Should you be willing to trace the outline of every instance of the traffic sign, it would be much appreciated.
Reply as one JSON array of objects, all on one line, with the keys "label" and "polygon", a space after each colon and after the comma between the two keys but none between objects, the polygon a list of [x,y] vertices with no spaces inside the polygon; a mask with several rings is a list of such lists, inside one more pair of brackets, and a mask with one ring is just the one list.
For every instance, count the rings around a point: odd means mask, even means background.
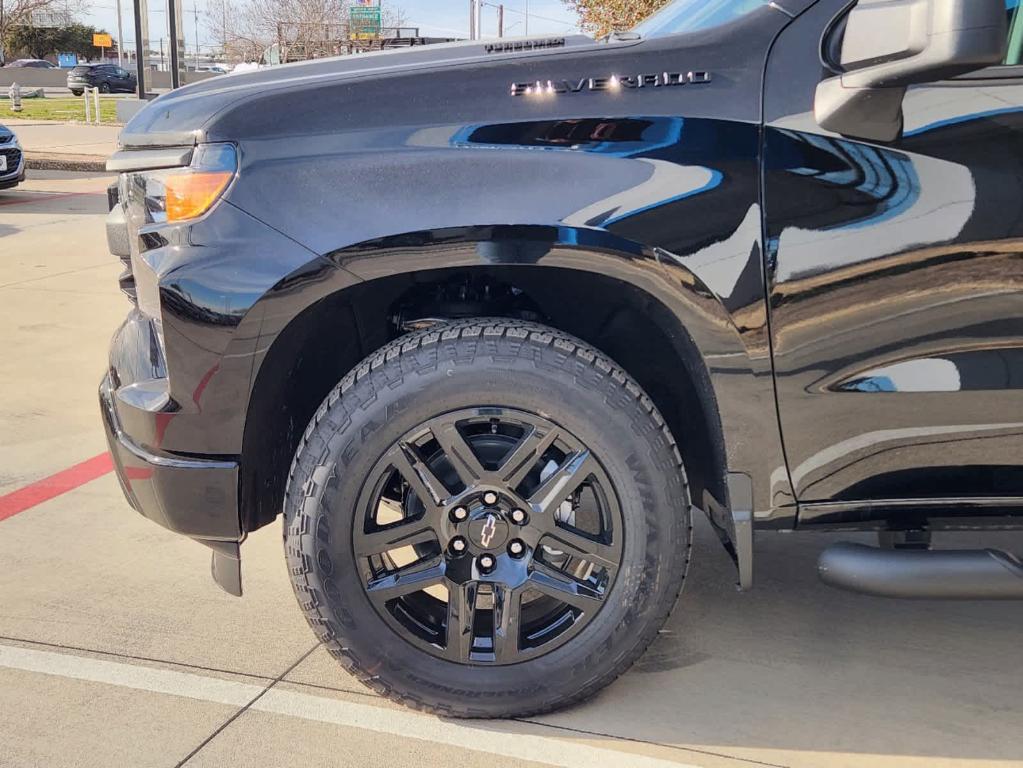
[{"label": "traffic sign", "polygon": [[379,5],[369,6],[360,5],[350,7],[350,37],[354,39],[370,39],[379,37],[381,29],[381,9]]}]

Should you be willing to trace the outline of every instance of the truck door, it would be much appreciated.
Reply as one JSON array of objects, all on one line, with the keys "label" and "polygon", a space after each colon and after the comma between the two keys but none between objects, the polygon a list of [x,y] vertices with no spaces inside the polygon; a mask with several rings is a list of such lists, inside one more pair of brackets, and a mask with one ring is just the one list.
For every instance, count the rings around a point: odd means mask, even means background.
[{"label": "truck door", "polygon": [[783,31],[769,59],[765,89],[765,198],[767,279],[779,415],[792,483],[799,502],[801,523],[849,524],[893,517],[908,527],[930,520],[980,514],[1022,513],[1023,497],[1023,61],[1023,20],[1018,0],[1008,0],[1009,52],[1004,64],[951,80],[910,87],[904,106],[904,133],[890,144],[846,138],[822,129],[814,119],[814,91],[839,56],[846,0],[821,0]]}]

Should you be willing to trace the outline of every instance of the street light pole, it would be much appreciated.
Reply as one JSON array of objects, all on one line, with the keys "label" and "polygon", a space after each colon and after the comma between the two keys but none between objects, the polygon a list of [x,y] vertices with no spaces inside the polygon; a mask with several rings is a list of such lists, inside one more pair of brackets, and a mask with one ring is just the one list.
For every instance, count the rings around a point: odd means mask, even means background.
[{"label": "street light pole", "polygon": [[528,38],[529,32],[529,0],[524,0],[525,4],[524,11],[524,33]]},{"label": "street light pole", "polygon": [[170,76],[172,90],[181,86],[180,69],[184,63],[179,58],[179,36],[184,31],[179,29],[180,13],[180,0],[168,0],[167,9],[169,32],[169,54],[171,71]]},{"label": "street light pole", "polygon": [[124,41],[122,19],[122,7],[121,0],[116,0],[117,27],[118,35],[117,43],[118,51],[118,66],[123,68],[123,56],[122,52]]},{"label": "street light pole", "polygon": [[148,41],[148,6],[145,0],[133,0],[136,56],[137,94],[139,99],[144,101],[148,96],[146,85],[146,65]]}]

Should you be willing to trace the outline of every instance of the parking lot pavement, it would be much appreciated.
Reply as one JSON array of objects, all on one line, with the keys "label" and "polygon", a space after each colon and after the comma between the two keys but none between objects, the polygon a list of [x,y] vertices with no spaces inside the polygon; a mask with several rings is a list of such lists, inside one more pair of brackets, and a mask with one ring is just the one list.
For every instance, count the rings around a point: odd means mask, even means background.
[{"label": "parking lot pavement", "polygon": [[37,120],[22,120],[8,125],[16,132],[23,147],[28,152],[58,152],[89,155],[108,156],[116,150],[117,137],[121,129],[120,125],[94,125]]},{"label": "parking lot pavement", "polygon": [[102,452],[106,443],[96,428],[96,389],[102,372],[110,335],[125,314],[116,281],[121,266],[105,250],[104,210],[109,177],[85,177],[66,173],[29,171],[30,179],[16,189],[0,192],[0,337],[4,349],[0,357],[0,495]]},{"label": "parking lot pavement", "polygon": [[[220,592],[209,578],[209,553],[202,547],[164,531],[129,510],[102,459],[104,448],[95,393],[105,362],[107,340],[128,307],[115,285],[119,266],[103,245],[104,177],[39,172],[21,189],[0,194],[0,673],[0,766],[396,766],[688,766],[1023,766],[1023,664],[1019,664],[1023,608],[1017,604],[915,603],[874,600],[827,590],[814,577],[815,556],[838,535],[761,535],[757,542],[757,587],[749,595],[735,592],[730,564],[705,525],[697,527],[697,553],[685,592],[665,630],[632,671],[588,703],[526,721],[456,722],[413,713],[380,699],[343,673],[317,644],[294,603],[282,558],[279,527],[260,530],[243,547],[246,596],[239,600]],[[976,541],[1020,551],[1023,537],[1003,533]],[[58,474],[98,456],[88,469]]]},{"label": "parking lot pavement", "polygon": [[38,120],[19,120],[8,123],[8,127],[15,131],[25,152],[30,168],[37,167],[42,164],[46,167],[63,167],[70,163],[85,163],[87,167],[102,168],[107,157],[116,151],[118,138],[122,125],[96,125]]}]

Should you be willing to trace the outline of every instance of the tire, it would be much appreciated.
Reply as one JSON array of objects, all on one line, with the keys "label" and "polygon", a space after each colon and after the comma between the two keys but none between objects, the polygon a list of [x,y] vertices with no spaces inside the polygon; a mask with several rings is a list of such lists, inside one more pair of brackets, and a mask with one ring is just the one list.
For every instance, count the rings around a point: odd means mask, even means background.
[{"label": "tire", "polygon": [[71,89],[72,94],[77,97],[82,95],[84,91],[80,90],[77,90]]},{"label": "tire", "polygon": [[[308,426],[292,464],[285,497],[285,553],[296,596],[313,630],[343,667],[375,691],[409,707],[455,717],[512,717],[547,712],[585,699],[620,676],[643,653],[669,615],[683,586],[691,551],[691,507],[685,473],[675,442],[651,400],[625,372],[581,341],[542,325],[501,319],[476,319],[437,326],[402,337],[368,357],[329,394]],[[446,607],[436,586],[392,599],[414,580],[443,573]],[[381,535],[415,546],[376,556]],[[377,530],[381,511],[398,507],[399,527]],[[509,470],[516,456],[527,455],[526,438],[541,444],[539,453]],[[476,493],[499,475],[511,478],[492,495]],[[473,462],[463,459],[468,444],[480,484],[470,484]],[[495,570],[488,576],[483,570],[494,543]],[[570,476],[568,499],[552,489]],[[531,492],[528,516],[515,508]],[[395,559],[402,551],[417,562],[404,566]],[[528,553],[515,560],[516,535]],[[430,493],[447,501],[420,502]],[[470,551],[455,552],[457,537]],[[414,536],[414,526],[435,526]]]},{"label": "tire", "polygon": [[111,93],[111,88],[110,83],[104,82],[100,84],[99,89],[101,93],[106,94]]}]

